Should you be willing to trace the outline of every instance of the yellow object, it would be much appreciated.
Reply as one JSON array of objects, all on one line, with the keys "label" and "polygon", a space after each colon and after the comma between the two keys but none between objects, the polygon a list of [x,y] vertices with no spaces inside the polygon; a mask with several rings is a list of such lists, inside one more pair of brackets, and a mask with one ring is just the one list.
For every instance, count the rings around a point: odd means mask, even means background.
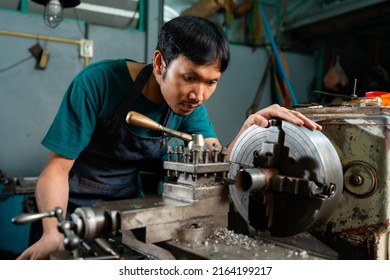
[{"label": "yellow object", "polygon": [[362,107],[369,106],[382,106],[382,99],[379,97],[363,97],[352,100],[344,102],[343,104],[348,105],[354,105]]}]

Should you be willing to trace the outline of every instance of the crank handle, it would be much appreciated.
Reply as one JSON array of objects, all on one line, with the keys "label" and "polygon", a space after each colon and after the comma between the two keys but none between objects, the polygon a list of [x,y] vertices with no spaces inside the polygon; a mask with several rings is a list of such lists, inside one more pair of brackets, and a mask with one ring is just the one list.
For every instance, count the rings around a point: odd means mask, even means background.
[{"label": "crank handle", "polygon": [[153,130],[161,131],[178,138],[188,142],[192,141],[193,139],[192,135],[181,132],[168,128],[165,127],[151,119],[139,113],[133,111],[129,111],[126,117],[126,122],[133,125]]},{"label": "crank handle", "polygon": [[55,209],[51,209],[51,210],[43,212],[29,214],[27,213],[18,215],[12,219],[12,223],[17,224],[26,224],[31,223],[36,221],[41,220],[44,218],[51,217],[56,217],[56,211]]},{"label": "crank handle", "polygon": [[62,208],[56,207],[56,208],[46,211],[38,213],[28,214],[22,214],[12,219],[13,224],[25,224],[30,223],[50,217],[56,217],[58,221],[58,228],[60,232],[64,234],[65,238],[64,241],[64,245],[66,250],[73,250],[79,247],[81,243],[81,239],[73,232],[72,227],[70,222],[65,220],[62,216],[63,212]]}]

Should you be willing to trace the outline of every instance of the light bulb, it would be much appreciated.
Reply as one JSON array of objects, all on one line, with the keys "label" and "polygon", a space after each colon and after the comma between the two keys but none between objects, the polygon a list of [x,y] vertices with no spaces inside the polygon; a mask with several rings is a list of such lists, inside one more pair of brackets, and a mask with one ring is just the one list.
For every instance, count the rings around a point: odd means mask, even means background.
[{"label": "light bulb", "polygon": [[59,0],[50,0],[46,6],[45,7],[44,16],[44,20],[47,25],[53,28],[57,27],[61,22],[63,17],[63,8]]}]

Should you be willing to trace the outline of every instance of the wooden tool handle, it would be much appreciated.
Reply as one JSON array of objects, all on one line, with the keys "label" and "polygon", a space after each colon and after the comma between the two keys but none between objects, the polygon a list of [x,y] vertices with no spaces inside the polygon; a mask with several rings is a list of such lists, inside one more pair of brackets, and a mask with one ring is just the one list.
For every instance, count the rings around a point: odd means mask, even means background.
[{"label": "wooden tool handle", "polygon": [[192,135],[181,132],[167,128],[158,123],[151,119],[139,113],[133,111],[129,111],[126,117],[126,122],[133,125],[153,130],[156,130],[161,131],[173,136],[181,139],[185,141],[192,141]]},{"label": "wooden tool handle", "polygon": [[161,131],[161,125],[153,120],[141,114],[134,111],[129,111],[126,117],[126,123],[145,128],[149,128],[148,129]]}]

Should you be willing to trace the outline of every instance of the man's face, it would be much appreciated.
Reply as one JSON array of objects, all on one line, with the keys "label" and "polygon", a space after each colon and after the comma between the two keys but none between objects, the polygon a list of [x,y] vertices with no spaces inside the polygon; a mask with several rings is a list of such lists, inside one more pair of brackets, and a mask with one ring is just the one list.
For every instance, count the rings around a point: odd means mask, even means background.
[{"label": "man's face", "polygon": [[156,79],[160,85],[161,92],[165,100],[174,112],[180,115],[188,115],[198,106],[205,102],[213,93],[221,76],[220,68],[218,61],[210,65],[198,65],[182,55],[172,61],[167,69],[165,63],[162,59],[162,74]]}]

